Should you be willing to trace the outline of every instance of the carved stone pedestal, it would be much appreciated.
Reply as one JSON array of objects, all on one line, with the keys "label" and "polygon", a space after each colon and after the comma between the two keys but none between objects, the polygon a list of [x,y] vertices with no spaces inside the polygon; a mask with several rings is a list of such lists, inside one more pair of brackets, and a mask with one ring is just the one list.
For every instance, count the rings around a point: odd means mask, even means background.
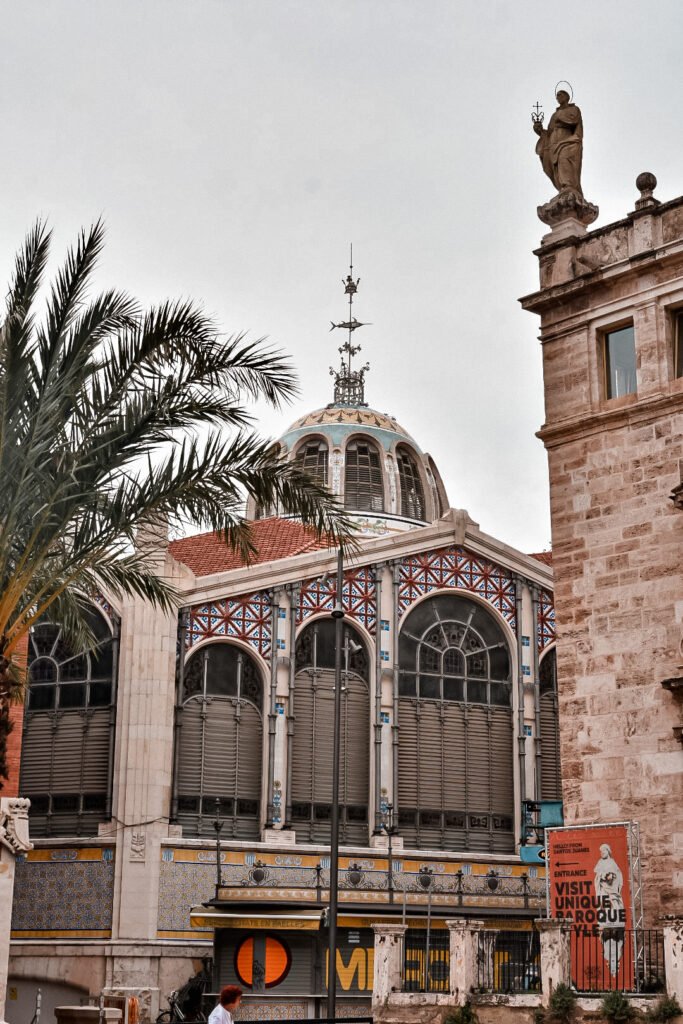
[{"label": "carved stone pedestal", "polygon": [[599,208],[586,200],[583,196],[576,192],[567,189],[560,192],[547,203],[537,208],[538,218],[553,229],[544,236],[542,242],[546,244],[586,233],[588,225],[592,224],[597,218],[599,214]]},{"label": "carved stone pedestal", "polygon": [[0,798],[0,1022],[4,1021],[5,1005],[7,986],[12,906],[16,856],[33,848],[29,841],[28,820],[29,800],[18,798]]}]

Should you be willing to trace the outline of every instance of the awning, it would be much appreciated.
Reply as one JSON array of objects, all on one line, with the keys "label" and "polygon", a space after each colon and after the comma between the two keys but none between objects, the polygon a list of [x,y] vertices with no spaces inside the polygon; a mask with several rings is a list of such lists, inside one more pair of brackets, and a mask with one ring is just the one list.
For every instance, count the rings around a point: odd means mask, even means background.
[{"label": "awning", "polygon": [[279,929],[303,931],[318,931],[320,927],[321,913],[303,914],[283,914],[253,915],[232,913],[210,910],[204,907],[196,907],[191,910],[190,919],[191,927],[201,929],[214,928],[232,928],[254,930],[275,930]]}]

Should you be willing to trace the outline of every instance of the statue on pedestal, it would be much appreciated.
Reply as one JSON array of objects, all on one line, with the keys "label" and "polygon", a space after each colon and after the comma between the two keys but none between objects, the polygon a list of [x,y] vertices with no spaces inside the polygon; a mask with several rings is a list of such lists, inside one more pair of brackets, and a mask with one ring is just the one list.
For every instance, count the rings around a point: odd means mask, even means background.
[{"label": "statue on pedestal", "polygon": [[596,219],[599,212],[598,208],[584,199],[581,183],[581,174],[583,150],[583,124],[581,112],[578,106],[572,102],[572,96],[567,89],[558,87],[570,83],[558,83],[556,90],[557,108],[550,118],[547,128],[543,127],[543,114],[538,103],[532,115],[533,130],[538,137],[536,151],[544,171],[557,190],[557,195],[548,203],[538,208],[538,216],[545,223],[554,228],[567,221],[572,221],[577,228],[585,227]]},{"label": "statue on pedestal", "polygon": [[539,137],[536,147],[536,152],[540,159],[544,171],[558,191],[569,189],[583,196],[580,180],[583,148],[583,124],[580,108],[570,101],[570,94],[561,88],[555,95],[559,105],[551,117],[547,129],[543,128],[542,122],[534,121],[533,128]]}]

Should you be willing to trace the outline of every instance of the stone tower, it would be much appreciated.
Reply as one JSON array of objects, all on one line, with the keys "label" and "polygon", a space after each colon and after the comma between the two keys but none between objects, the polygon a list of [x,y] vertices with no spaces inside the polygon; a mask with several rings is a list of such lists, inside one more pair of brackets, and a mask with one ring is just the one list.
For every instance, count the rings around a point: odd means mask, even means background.
[{"label": "stone tower", "polygon": [[683,196],[663,204],[653,197],[656,178],[642,173],[636,182],[641,196],[625,219],[590,232],[578,223],[568,237],[561,223],[545,236],[539,250],[540,290],[520,300],[524,309],[540,314],[546,420],[538,435],[548,451],[558,642],[558,668],[565,819],[567,824],[630,820],[640,822],[646,925],[653,927],[660,913],[683,913],[683,638],[683,507],[681,484],[683,464]]}]

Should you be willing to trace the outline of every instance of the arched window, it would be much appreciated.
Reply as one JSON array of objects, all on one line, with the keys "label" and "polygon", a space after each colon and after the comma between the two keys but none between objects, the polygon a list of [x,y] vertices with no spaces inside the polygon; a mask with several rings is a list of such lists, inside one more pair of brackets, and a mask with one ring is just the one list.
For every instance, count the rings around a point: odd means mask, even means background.
[{"label": "arched window", "polygon": [[212,824],[218,814],[224,823],[222,837],[257,841],[260,835],[263,726],[262,720],[263,686],[258,668],[249,654],[227,643],[219,642],[207,645],[192,655],[185,667],[177,715],[179,724],[175,782],[176,816],[186,836],[215,836]]},{"label": "arched window", "polygon": [[539,666],[540,698],[541,760],[541,800],[562,800],[560,746],[556,657],[556,651],[553,647],[542,659]]},{"label": "arched window", "polygon": [[[333,753],[335,629],[334,619],[321,619],[302,630],[296,644],[296,672],[293,707],[295,723],[292,757],[292,825],[299,841],[329,842],[330,835]],[[369,663],[367,651],[359,635],[348,625],[344,629],[340,770],[340,840],[347,844],[366,844],[368,840],[368,815],[370,736]]]},{"label": "arched window", "polygon": [[400,484],[401,504],[401,516],[417,520],[425,520],[425,507],[424,492],[417,463],[412,454],[407,448],[400,446],[396,453]]},{"label": "arched window", "polygon": [[96,835],[98,824],[110,818],[111,810],[112,770],[115,717],[115,672],[112,634],[102,615],[93,606],[86,615],[97,642],[93,650],[77,652],[69,646],[59,625],[49,622],[38,622],[30,632],[28,663],[28,691],[24,722],[20,776],[20,792],[31,800],[30,829],[33,836],[65,836]]},{"label": "arched window", "polygon": [[497,852],[514,851],[514,804],[510,657],[505,636],[493,613],[469,599],[456,594],[435,596],[414,607],[402,628],[399,641],[399,674],[398,825],[406,846]]},{"label": "arched window", "polygon": [[440,485],[440,476],[432,458],[428,455],[428,464],[431,475],[432,492],[434,497],[434,514],[437,519],[442,517],[446,510],[442,496]]},{"label": "arched window", "polygon": [[328,445],[323,439],[313,439],[300,446],[296,457],[299,467],[320,485],[326,486],[328,481]]},{"label": "arched window", "polygon": [[349,509],[372,512],[384,512],[384,491],[379,451],[373,443],[364,439],[358,439],[350,442],[346,449],[345,458],[345,507]]}]

